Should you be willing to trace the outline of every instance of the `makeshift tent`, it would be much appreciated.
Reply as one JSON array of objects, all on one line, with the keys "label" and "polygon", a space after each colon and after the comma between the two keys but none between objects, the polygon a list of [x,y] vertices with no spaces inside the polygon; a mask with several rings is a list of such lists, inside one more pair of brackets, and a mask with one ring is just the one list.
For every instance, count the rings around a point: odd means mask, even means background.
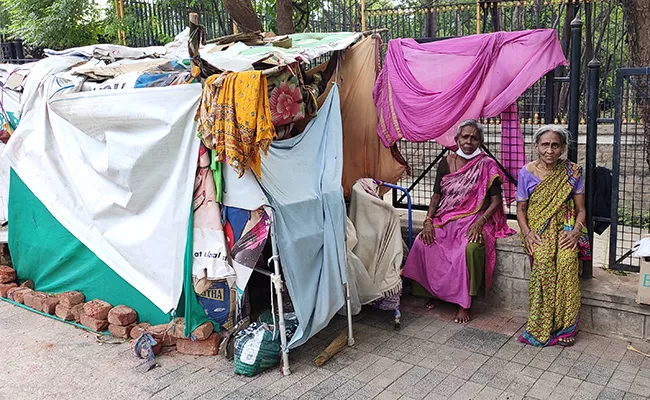
[{"label": "makeshift tent", "polygon": [[[300,334],[294,336],[292,346],[297,346],[322,329],[344,303],[342,283],[346,283],[343,235],[346,223],[340,183],[343,157],[341,119],[338,90],[331,91],[325,105],[301,135],[272,145],[267,159],[263,157],[262,190],[249,170],[240,178],[226,161],[216,167],[212,147],[210,168],[215,175],[214,186],[202,184],[208,176],[205,162],[198,158],[200,144],[195,117],[199,101],[205,101],[205,89],[194,81],[187,52],[189,34],[185,32],[167,47],[136,49],[108,44],[48,53],[51,57],[35,63],[25,78],[17,115],[21,119],[3,154],[13,169],[9,194],[9,245],[19,279],[33,279],[38,289],[54,292],[81,290],[90,298],[100,298],[115,304],[126,304],[138,310],[140,320],[158,323],[186,314],[186,336],[207,317],[194,292],[201,286],[201,269],[211,271],[204,277],[209,283],[236,274],[235,284],[239,301],[268,232],[281,255],[272,257],[275,268],[269,274],[279,291],[281,285],[280,262],[294,303],[299,309]],[[333,51],[343,50],[363,37],[359,33],[289,35],[294,44],[290,50],[273,46],[273,39],[254,47],[236,42],[226,46],[207,45],[200,50],[200,58],[214,70],[242,71],[267,67],[264,76],[296,68],[287,63],[304,62]],[[313,262],[304,264],[298,257],[304,249],[298,249],[287,235],[295,235],[298,220],[289,222],[296,197],[286,191],[287,182],[280,174],[274,182],[273,174],[290,167],[277,155],[296,145],[291,157],[319,156],[311,160],[314,193],[304,188],[303,211],[312,218],[324,213],[329,216],[315,223],[313,248],[309,249]],[[221,252],[195,251],[198,242],[193,235],[207,230],[221,231],[215,242],[233,238],[227,245],[231,257],[227,268],[211,268],[209,263],[192,273],[198,256],[209,253],[222,262]],[[213,198],[224,206],[249,211],[249,223],[243,227],[227,217],[224,224],[206,225],[198,221],[215,215],[200,208],[203,200]],[[329,283],[316,278],[317,286],[306,289],[300,277],[311,274],[331,277]],[[284,369],[288,371],[286,342],[282,340],[285,351]],[[253,224],[251,213],[261,211]],[[193,210],[197,210],[197,225],[193,221]]]}]

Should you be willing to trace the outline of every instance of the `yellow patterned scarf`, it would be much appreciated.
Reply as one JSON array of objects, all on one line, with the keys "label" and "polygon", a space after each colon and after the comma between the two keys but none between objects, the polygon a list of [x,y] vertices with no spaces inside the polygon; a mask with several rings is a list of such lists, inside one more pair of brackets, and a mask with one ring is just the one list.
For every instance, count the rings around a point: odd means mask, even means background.
[{"label": "yellow patterned scarf", "polygon": [[266,77],[257,70],[237,73],[230,73],[219,83],[219,75],[214,75],[207,79],[204,85],[202,100],[198,113],[200,119],[199,128],[199,134],[205,146],[216,151],[216,160],[222,162],[227,161],[237,173],[240,178],[247,169],[251,168],[256,175],[261,178],[261,166],[260,149],[266,154],[271,143],[276,134],[275,129],[271,121],[271,114],[268,101],[268,91]]},{"label": "yellow patterned scarf", "polygon": [[541,235],[552,218],[557,216],[560,221],[565,224],[571,224],[571,229],[575,220],[575,210],[571,196],[574,187],[580,177],[581,173],[579,166],[568,161],[559,161],[552,174],[545,178],[539,183],[530,197],[528,207],[528,220],[531,230]]}]

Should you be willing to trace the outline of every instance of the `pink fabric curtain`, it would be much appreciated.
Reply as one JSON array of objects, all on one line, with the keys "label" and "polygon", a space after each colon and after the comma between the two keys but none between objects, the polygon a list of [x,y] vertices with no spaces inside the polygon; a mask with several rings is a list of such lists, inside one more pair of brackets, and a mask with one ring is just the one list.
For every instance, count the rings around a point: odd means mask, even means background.
[{"label": "pink fabric curtain", "polygon": [[[515,180],[519,173],[526,163],[525,144],[519,121],[518,114],[517,104],[513,102],[501,115],[501,162],[504,167]],[[516,195],[516,185],[507,178],[503,182],[504,196],[508,204],[512,203],[515,199]]]},{"label": "pink fabric curtain", "polygon": [[455,148],[454,138],[456,126],[464,119],[497,116],[517,101],[520,95],[546,73],[561,65],[567,64],[555,31],[550,29],[510,32],[502,32],[449,39],[420,45],[414,39],[397,39],[389,42],[385,63],[373,89],[373,98],[378,110],[379,122],[377,130],[384,146],[389,147],[402,138],[416,142],[435,140],[443,146]]}]

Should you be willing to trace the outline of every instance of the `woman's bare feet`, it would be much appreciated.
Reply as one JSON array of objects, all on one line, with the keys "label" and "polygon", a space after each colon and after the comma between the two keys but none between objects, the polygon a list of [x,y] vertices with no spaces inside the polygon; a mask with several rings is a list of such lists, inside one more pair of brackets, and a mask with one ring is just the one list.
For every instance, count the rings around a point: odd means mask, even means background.
[{"label": "woman's bare feet", "polygon": [[572,335],[571,337],[567,337],[561,338],[558,339],[558,343],[560,346],[569,347],[575,344],[575,339]]},{"label": "woman's bare feet", "polygon": [[426,303],[425,306],[428,309],[433,309],[437,307],[440,303],[441,302],[437,299],[432,299]]},{"label": "woman's bare feet", "polygon": [[461,324],[464,324],[470,321],[469,309],[465,309],[459,306],[458,311],[454,320],[454,322]]}]

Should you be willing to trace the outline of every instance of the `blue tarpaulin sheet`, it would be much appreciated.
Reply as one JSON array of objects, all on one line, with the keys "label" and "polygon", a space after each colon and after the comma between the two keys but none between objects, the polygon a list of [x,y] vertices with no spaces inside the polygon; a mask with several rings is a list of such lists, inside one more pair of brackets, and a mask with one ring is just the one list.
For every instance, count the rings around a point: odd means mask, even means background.
[{"label": "blue tarpaulin sheet", "polygon": [[309,124],[303,133],[291,139],[273,142],[266,157],[262,157],[262,177],[260,182],[274,210],[278,249],[283,272],[300,326],[289,343],[290,348],[298,347],[325,327],[344,303],[343,283],[347,282],[345,270],[345,232],[346,212],[341,184],[343,155],[342,142],[342,124],[338,89],[335,85],[314,119]]}]

